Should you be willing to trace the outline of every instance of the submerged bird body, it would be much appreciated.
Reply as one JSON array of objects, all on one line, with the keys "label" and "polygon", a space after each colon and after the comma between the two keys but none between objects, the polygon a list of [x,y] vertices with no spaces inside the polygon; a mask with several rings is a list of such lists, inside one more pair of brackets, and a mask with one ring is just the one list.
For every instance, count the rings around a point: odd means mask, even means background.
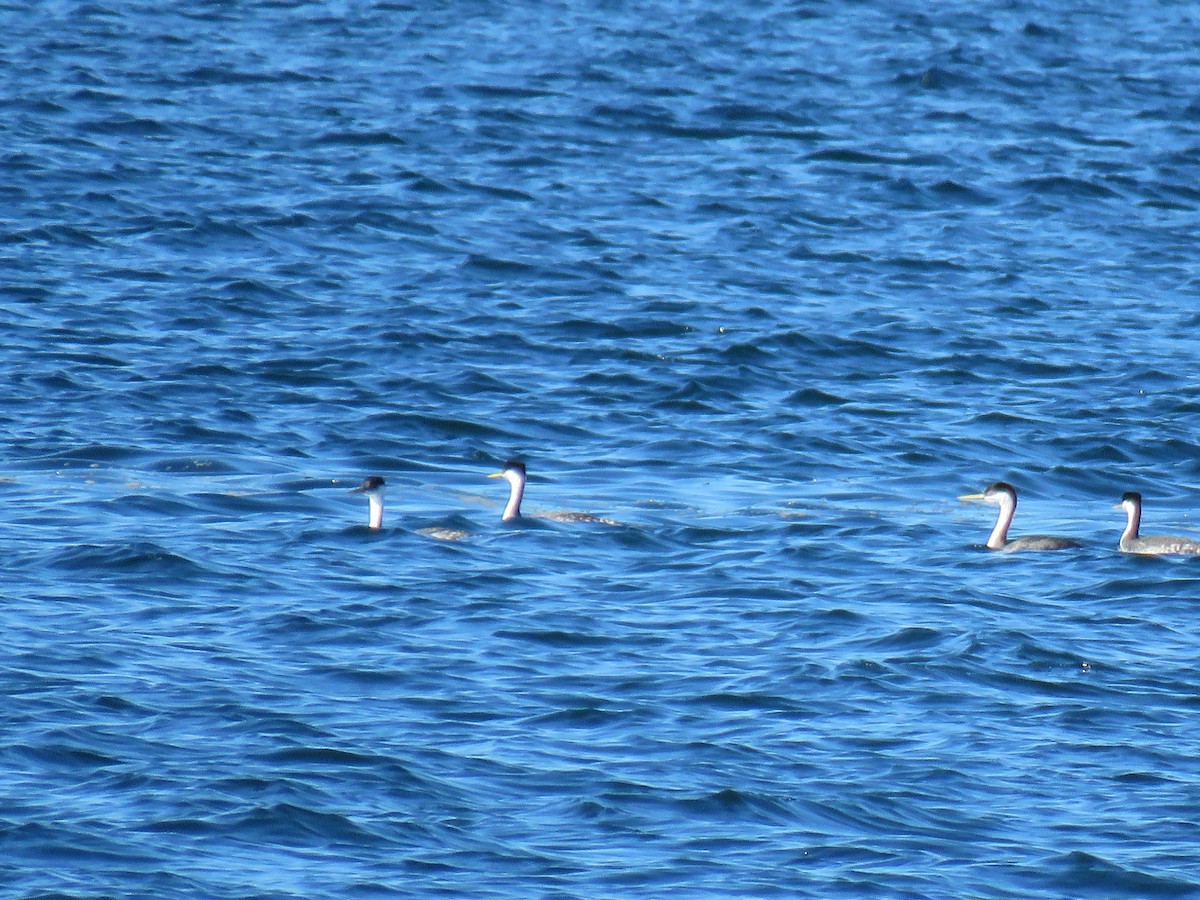
[{"label": "submerged bird body", "polygon": [[358,488],[351,489],[350,493],[361,493],[366,495],[369,501],[369,517],[368,528],[377,529],[382,528],[383,508],[383,499],[386,492],[386,484],[384,478],[380,476],[368,476]]},{"label": "submerged bird body", "polygon": [[616,524],[612,520],[596,516],[588,513],[567,511],[551,511],[537,514],[539,518],[543,518],[562,523],[591,523]]},{"label": "submerged bird body", "polygon": [[997,521],[986,543],[987,548],[1007,552],[1055,550],[1077,548],[1082,546],[1077,540],[1065,537],[1045,535],[1028,535],[1009,541],[1006,537],[1014,516],[1017,503],[1017,496],[1015,488],[1006,482],[997,482],[986,489],[983,493],[959,496],[960,501],[981,501],[995,504],[1000,508]]},{"label": "submerged bird body", "polygon": [[448,541],[455,541],[462,540],[470,536],[470,533],[462,529],[458,529],[438,526],[431,526],[417,529],[417,533],[422,534],[437,540]]},{"label": "submerged bird body", "polygon": [[[511,460],[504,464],[500,472],[490,474],[488,478],[503,478],[510,484],[510,494],[502,515],[502,521],[512,521],[521,517],[521,504],[527,480],[526,468],[523,462]],[[580,512],[540,512],[535,514],[537,518],[547,519],[563,523],[598,523],[612,525],[618,524],[611,520]]]},{"label": "submerged bird body", "polygon": [[1139,532],[1142,509],[1142,496],[1136,492],[1126,492],[1119,506],[1125,510],[1128,520],[1119,542],[1119,548],[1122,552],[1145,555],[1200,555],[1200,541],[1180,536],[1163,535],[1140,537]]}]

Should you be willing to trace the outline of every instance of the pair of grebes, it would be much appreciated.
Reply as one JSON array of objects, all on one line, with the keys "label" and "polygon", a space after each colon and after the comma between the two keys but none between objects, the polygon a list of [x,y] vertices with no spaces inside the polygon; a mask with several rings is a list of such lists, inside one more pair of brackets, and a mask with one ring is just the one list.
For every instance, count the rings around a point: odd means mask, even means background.
[{"label": "pair of grebes", "polygon": [[[1005,481],[992,484],[982,493],[959,496],[960,501],[993,503],[999,507],[998,519],[986,543],[988,549],[1010,552],[1029,550],[1056,550],[1082,547],[1081,541],[1066,537],[1041,535],[1028,535],[1009,541],[1007,533],[1013,519],[1017,503],[1016,489]],[[1117,508],[1123,508],[1128,519],[1118,545],[1122,552],[1146,555],[1200,555],[1200,541],[1180,536],[1140,536],[1139,531],[1142,512],[1142,496],[1136,492],[1126,492]]]},{"label": "pair of grebes", "polygon": [[[1010,541],[1007,536],[1017,506],[1017,493],[1013,486],[1005,482],[996,482],[982,493],[960,496],[958,500],[987,502],[999,506],[998,518],[986,544],[989,549],[1010,552],[1034,550],[1056,550],[1082,547],[1081,542],[1065,536],[1027,535]],[[1119,506],[1126,511],[1127,523],[1119,542],[1119,549],[1124,552],[1147,555],[1200,554],[1200,541],[1180,536],[1139,536],[1143,497],[1137,492],[1126,492]],[[497,472],[487,477],[505,479],[510,485],[510,496],[502,514],[502,521],[511,521],[520,517],[522,499],[527,481],[526,468],[523,462],[510,460]],[[382,528],[383,502],[386,486],[382,476],[371,476],[350,492],[364,494],[369,500],[369,528]],[[563,522],[586,522],[614,524],[611,520],[598,518],[588,513],[545,513],[541,516]]]},{"label": "pair of grebes", "polygon": [[[527,480],[526,468],[523,462],[511,460],[505,463],[501,471],[490,474],[487,478],[504,478],[510,485],[510,495],[502,515],[502,521],[511,521],[521,517],[521,504]],[[369,527],[375,529],[382,528],[383,504],[386,487],[385,478],[376,475],[367,477],[359,487],[353,489],[349,492],[365,494],[369,502]],[[612,520],[578,512],[542,512],[537,517],[561,522],[594,523],[616,525]],[[437,537],[453,539],[465,536],[465,533],[443,529],[430,529],[425,532]]]}]

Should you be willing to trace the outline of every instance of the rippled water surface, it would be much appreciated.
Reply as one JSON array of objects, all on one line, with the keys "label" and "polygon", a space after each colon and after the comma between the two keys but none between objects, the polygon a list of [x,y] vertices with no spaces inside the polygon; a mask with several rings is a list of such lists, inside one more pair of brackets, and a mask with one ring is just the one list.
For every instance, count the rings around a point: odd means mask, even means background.
[{"label": "rippled water surface", "polygon": [[[1200,895],[1198,564],[1118,554],[1123,491],[1146,494],[1146,531],[1194,534],[1200,501],[1197,235],[1200,231],[1200,20],[1191,4],[826,4],[363,2],[0,4],[0,447],[2,515],[0,893],[15,897],[374,898],[420,896],[1135,897]],[[990,554],[981,549],[995,512],[954,499],[1003,478],[1022,493],[1013,531],[1074,534],[1085,549],[1049,554]],[[529,465],[525,511],[586,510],[619,523],[500,522],[507,485],[485,477],[511,456]],[[388,479],[385,528],[366,528],[366,501],[346,492],[370,473]]]}]

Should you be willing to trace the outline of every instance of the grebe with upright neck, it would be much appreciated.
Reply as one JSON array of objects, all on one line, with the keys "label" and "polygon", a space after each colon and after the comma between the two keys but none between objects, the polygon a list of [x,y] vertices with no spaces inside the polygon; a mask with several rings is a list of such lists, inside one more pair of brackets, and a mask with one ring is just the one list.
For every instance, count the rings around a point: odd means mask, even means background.
[{"label": "grebe with upright neck", "polygon": [[[369,501],[369,516],[368,527],[372,529],[382,528],[383,508],[383,499],[386,492],[385,478],[378,476],[368,476],[359,487],[352,489],[349,493],[361,493],[366,495]],[[469,533],[463,530],[438,526],[417,528],[417,533],[445,541],[456,541],[469,537]]]},{"label": "grebe with upright neck", "polygon": [[1136,492],[1126,492],[1117,508],[1123,508],[1127,516],[1127,523],[1119,541],[1119,548],[1122,552],[1145,555],[1200,555],[1200,541],[1180,536],[1167,535],[1140,537],[1139,532],[1142,509],[1142,495]]},{"label": "grebe with upright neck", "polygon": [[359,487],[350,490],[349,493],[362,493],[369,499],[369,517],[368,528],[377,529],[382,528],[383,508],[383,499],[386,492],[386,486],[385,479],[380,476],[368,476]]},{"label": "grebe with upright neck", "polygon": [[1009,552],[1032,550],[1056,550],[1082,547],[1079,542],[1071,538],[1045,535],[1028,535],[1009,541],[1006,537],[1014,516],[1017,503],[1017,493],[1013,486],[1005,482],[997,482],[988,487],[983,493],[964,495],[957,499],[966,502],[984,502],[996,504],[999,508],[997,521],[986,543],[988,549]]},{"label": "grebe with upright neck", "polygon": [[[502,521],[512,521],[521,517],[521,504],[527,480],[526,468],[523,462],[516,460],[508,460],[499,472],[489,474],[487,478],[503,478],[510,484],[510,495],[502,515]],[[538,518],[542,518],[564,523],[597,523],[609,525],[619,524],[613,520],[579,512],[540,512],[533,514]]]},{"label": "grebe with upright neck", "polygon": [[502,514],[502,521],[513,521],[521,516],[521,504],[527,479],[525,463],[509,459],[499,472],[489,474],[487,478],[503,478],[510,484],[510,496]]}]

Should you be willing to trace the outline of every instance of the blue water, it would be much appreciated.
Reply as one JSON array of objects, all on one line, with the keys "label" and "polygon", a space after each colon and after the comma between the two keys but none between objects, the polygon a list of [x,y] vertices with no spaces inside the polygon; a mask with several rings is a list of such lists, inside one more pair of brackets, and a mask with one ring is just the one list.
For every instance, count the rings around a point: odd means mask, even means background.
[{"label": "blue water", "polygon": [[[1195,533],[1200,502],[1200,256],[1200,23],[1191,4],[765,2],[732,12],[725,3],[6,3],[0,6],[0,555],[1,559],[0,896],[33,898],[744,897],[1200,897],[1199,567],[1117,554],[1122,491],[1146,494],[1146,532]],[[1002,555],[981,550],[994,514],[954,499],[1002,478],[1022,492],[1014,533],[1068,533],[1087,542],[1080,552]],[[621,524],[500,523],[506,485],[484,478],[510,456],[529,464],[526,510],[589,510]],[[345,492],[370,473],[389,480],[385,529],[366,529],[366,502]]]}]

